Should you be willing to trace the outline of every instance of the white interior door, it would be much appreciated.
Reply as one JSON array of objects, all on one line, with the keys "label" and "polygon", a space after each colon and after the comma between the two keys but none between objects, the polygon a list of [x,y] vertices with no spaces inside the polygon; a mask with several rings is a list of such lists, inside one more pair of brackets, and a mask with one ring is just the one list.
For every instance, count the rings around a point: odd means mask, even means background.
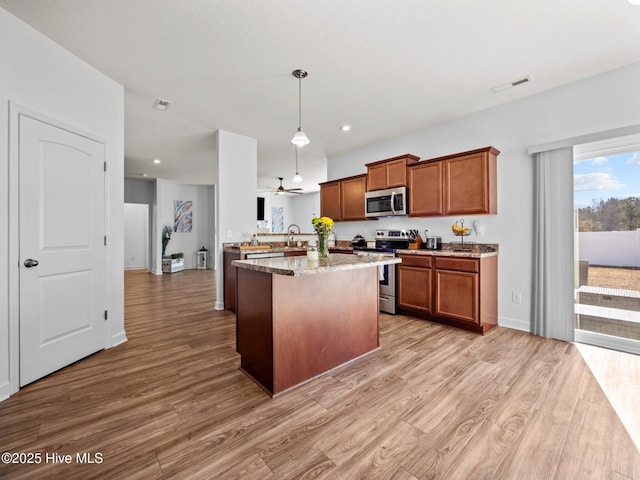
[{"label": "white interior door", "polygon": [[20,114],[19,137],[20,313],[20,386],[25,385],[105,347],[106,330],[105,201],[104,144]]}]

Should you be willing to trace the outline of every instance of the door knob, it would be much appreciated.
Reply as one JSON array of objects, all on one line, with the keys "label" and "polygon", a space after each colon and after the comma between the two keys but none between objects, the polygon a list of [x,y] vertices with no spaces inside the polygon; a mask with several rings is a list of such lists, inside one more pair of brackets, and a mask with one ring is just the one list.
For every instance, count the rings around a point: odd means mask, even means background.
[{"label": "door knob", "polygon": [[39,264],[40,263],[36,260],[32,259],[26,259],[24,263],[25,267],[29,268],[38,266]]}]

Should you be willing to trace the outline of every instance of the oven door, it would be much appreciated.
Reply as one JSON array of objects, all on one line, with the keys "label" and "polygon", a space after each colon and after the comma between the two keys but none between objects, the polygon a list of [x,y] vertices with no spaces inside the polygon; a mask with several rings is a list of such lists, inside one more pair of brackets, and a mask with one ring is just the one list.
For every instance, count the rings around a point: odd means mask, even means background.
[{"label": "oven door", "polygon": [[379,283],[380,287],[379,290],[380,294],[391,296],[395,296],[395,263],[390,265],[384,265],[379,267]]}]

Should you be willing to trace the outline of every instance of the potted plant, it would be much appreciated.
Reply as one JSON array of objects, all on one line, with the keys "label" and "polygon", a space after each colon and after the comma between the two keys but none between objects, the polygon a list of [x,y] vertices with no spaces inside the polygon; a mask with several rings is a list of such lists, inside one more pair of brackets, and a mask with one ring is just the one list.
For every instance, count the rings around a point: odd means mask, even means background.
[{"label": "potted plant", "polygon": [[166,258],[166,248],[171,238],[171,236],[173,232],[173,228],[169,225],[165,225],[163,228],[162,233],[162,258]]}]

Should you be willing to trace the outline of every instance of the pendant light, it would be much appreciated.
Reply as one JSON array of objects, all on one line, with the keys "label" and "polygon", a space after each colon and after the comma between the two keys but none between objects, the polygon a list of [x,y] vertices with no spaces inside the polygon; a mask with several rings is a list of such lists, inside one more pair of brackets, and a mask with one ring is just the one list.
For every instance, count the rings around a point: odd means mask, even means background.
[{"label": "pendant light", "polygon": [[306,134],[302,131],[301,122],[301,79],[307,77],[308,74],[305,70],[297,69],[292,72],[293,76],[299,80],[299,126],[296,132],[290,142],[299,147],[309,144],[310,142]]},{"label": "pendant light", "polygon": [[303,179],[298,170],[298,145],[294,146],[295,151],[296,171],[295,175],[292,180],[292,182],[297,183],[299,183],[303,181]]}]

